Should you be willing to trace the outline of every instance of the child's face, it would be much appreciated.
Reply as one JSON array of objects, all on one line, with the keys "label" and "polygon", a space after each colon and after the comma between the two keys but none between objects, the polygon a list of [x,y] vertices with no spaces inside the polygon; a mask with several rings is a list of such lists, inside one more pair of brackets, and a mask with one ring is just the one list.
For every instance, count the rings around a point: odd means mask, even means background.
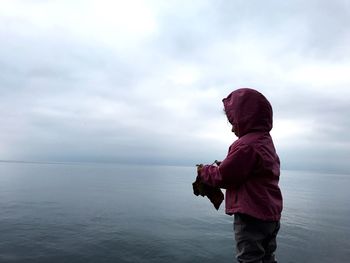
[{"label": "child's face", "polygon": [[232,125],[231,131],[238,137],[239,137],[236,130],[234,125]]},{"label": "child's face", "polygon": [[237,134],[238,131],[236,127],[235,129],[235,125],[232,125],[231,131],[238,137],[239,137],[238,132]]}]

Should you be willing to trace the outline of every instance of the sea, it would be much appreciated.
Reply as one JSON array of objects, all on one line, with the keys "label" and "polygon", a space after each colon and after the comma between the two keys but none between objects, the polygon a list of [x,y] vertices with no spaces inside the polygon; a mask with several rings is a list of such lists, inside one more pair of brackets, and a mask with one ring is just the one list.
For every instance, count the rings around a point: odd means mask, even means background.
[{"label": "sea", "polygon": [[[107,263],[164,262],[213,263],[235,262],[235,246],[233,234],[233,217],[225,215],[223,203],[218,212],[206,198],[193,195],[192,184],[196,175],[196,167],[119,165],[115,164],[67,164],[11,163],[1,162],[0,167],[0,262],[51,263],[76,263],[80,262]],[[281,171],[280,185],[284,198],[284,207],[278,239],[277,260],[283,263],[339,263],[350,262],[350,174],[342,174],[296,171]]]}]

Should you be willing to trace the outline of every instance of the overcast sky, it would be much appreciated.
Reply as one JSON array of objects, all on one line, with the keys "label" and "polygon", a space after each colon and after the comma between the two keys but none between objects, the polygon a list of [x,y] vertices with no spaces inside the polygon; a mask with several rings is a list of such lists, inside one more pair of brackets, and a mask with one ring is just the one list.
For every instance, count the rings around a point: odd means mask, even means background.
[{"label": "overcast sky", "polygon": [[208,163],[225,157],[229,145],[236,139],[225,117],[221,100],[233,90],[242,87],[249,87],[259,90],[270,100],[274,110],[274,125],[272,135],[284,169],[305,169],[350,172],[350,2],[346,0],[273,1],[213,0],[120,1],[86,0],[0,0],[0,126],[0,160],[71,162],[113,162],[191,165],[200,162]]}]

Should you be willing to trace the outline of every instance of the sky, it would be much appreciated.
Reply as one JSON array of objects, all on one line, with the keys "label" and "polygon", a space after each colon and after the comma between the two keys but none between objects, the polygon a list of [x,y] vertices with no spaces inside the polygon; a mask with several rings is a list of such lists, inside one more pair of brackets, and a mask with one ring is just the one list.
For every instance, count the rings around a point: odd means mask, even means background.
[{"label": "sky", "polygon": [[274,126],[271,132],[283,169],[313,170],[350,173],[350,2],[346,0],[275,1],[211,0],[130,0],[126,1],[98,0],[0,0],[0,159],[4,161],[55,162],[95,162],[141,164],[190,165],[208,163],[225,158],[229,145],[236,139],[223,111],[222,99],[237,88],[250,87],[262,92],[271,103],[274,111]]}]

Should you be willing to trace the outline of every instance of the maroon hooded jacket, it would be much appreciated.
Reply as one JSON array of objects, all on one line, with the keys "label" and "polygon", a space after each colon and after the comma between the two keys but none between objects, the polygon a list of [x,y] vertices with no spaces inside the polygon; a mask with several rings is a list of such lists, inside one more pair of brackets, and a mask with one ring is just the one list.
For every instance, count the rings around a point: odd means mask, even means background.
[{"label": "maroon hooded jacket", "polygon": [[234,132],[239,138],[229,148],[227,157],[223,160],[219,166],[209,165],[205,165],[201,171],[199,177],[202,182],[209,185],[226,189],[225,201],[226,213],[230,215],[237,213],[241,213],[249,215],[262,220],[276,221],[280,219],[282,208],[282,197],[280,189],[278,185],[280,172],[280,162],[271,137],[269,132],[272,128],[272,107],[266,98],[260,93],[252,89],[244,88],[233,91],[227,98],[223,99],[225,112]]}]

